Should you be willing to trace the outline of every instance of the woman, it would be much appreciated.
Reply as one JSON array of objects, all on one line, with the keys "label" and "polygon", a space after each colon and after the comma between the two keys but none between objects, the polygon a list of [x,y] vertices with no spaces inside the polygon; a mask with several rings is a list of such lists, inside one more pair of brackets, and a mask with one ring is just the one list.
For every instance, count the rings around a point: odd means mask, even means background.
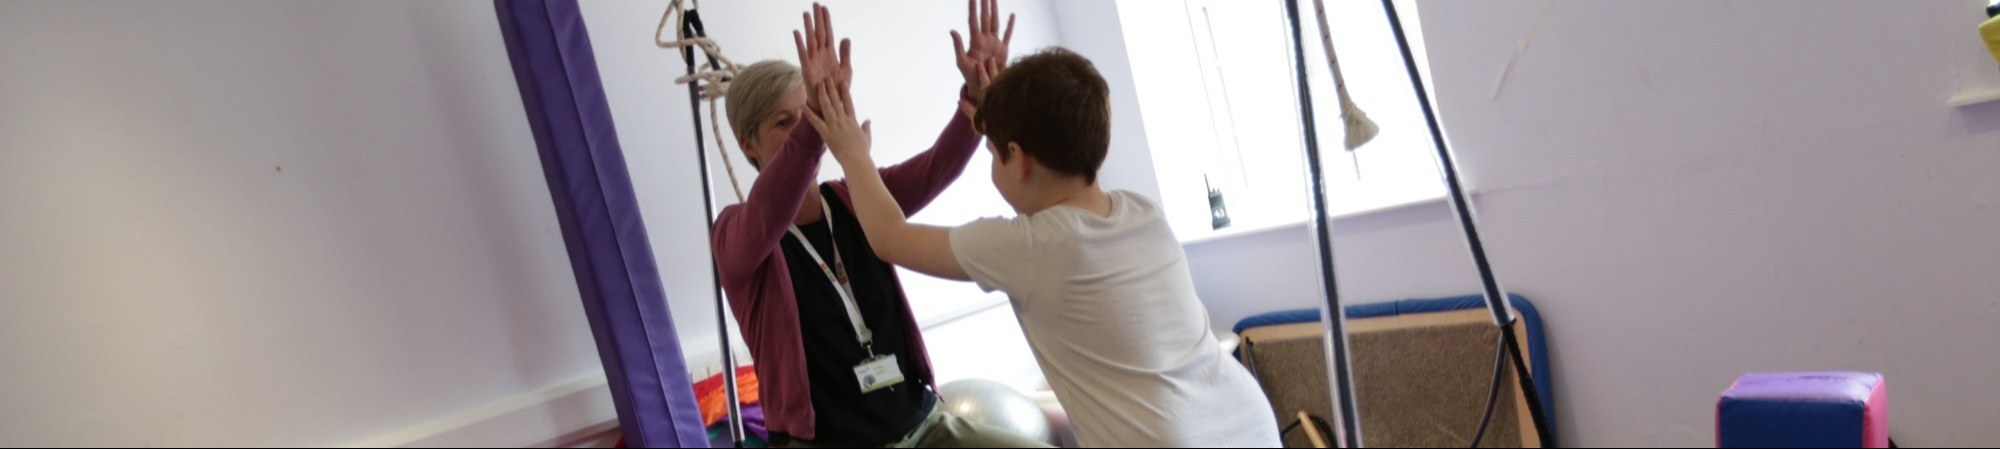
[{"label": "woman", "polygon": [[[805,117],[808,108],[819,107],[805,92],[824,83],[846,83],[851,73],[844,39],[836,55],[828,11],[816,4],[802,34],[794,33],[802,68],[778,60],[752,64],[733,79],[726,97],[728,120],[746,157],[761,172],[744,202],[722,210],[711,235],[724,288],[755,362],[774,447],[1026,447],[1046,445],[989,427],[974,424],[939,411],[926,350],[893,268],[876,257],[851,210],[844,181],[812,185],[826,146]],[[986,77],[1005,60],[1008,37],[999,36],[995,0],[984,0],[971,11],[973,34],[970,48],[953,32],[959,69],[967,80],[959,98],[960,110],[930,149],[901,164],[882,169],[882,176],[907,213],[915,214],[943,191],[965,169],[981,138],[968,119]]]}]

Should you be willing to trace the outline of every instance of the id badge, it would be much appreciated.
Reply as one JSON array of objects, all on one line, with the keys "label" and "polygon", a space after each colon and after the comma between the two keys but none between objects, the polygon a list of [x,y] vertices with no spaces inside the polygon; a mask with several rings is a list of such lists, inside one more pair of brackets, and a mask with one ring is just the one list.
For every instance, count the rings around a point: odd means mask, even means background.
[{"label": "id badge", "polygon": [[861,392],[865,394],[898,385],[905,380],[895,355],[874,357],[853,368],[860,384]]}]

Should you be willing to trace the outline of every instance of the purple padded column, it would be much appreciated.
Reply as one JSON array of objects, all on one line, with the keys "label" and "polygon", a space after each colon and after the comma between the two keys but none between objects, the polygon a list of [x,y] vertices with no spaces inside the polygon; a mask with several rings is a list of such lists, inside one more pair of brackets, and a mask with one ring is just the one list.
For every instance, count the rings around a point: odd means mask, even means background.
[{"label": "purple padded column", "polygon": [[679,343],[597,69],[587,31],[575,0],[495,0],[496,10],[578,284],[627,442],[634,447],[706,447],[708,442],[684,364]]}]

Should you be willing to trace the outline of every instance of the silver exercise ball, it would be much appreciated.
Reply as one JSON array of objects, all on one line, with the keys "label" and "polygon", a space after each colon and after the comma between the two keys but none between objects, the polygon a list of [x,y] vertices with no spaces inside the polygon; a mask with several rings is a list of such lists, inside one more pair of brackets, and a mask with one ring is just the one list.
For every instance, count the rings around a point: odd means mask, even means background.
[{"label": "silver exercise ball", "polygon": [[1027,396],[1001,383],[980,379],[967,379],[951,382],[942,386],[939,391],[946,412],[968,421],[1012,432],[1029,439],[1056,444],[1048,417],[1040,406]]}]

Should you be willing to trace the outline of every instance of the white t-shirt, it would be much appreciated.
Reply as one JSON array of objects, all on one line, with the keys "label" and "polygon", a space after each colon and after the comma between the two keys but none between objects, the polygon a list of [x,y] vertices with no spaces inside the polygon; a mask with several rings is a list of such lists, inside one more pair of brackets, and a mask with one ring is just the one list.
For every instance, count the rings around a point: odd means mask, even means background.
[{"label": "white t-shirt", "polygon": [[1130,192],[1113,191],[1113,212],[1108,218],[1076,207],[1058,206],[1024,218],[979,220],[952,230],[949,240],[960,264],[983,290],[1007,292],[1039,363],[1071,420],[1079,441],[1084,447],[1281,447],[1277,422],[1268,401],[1250,373],[1218,346],[1206,308],[1197,297],[1184,253],[1156,203]]}]

